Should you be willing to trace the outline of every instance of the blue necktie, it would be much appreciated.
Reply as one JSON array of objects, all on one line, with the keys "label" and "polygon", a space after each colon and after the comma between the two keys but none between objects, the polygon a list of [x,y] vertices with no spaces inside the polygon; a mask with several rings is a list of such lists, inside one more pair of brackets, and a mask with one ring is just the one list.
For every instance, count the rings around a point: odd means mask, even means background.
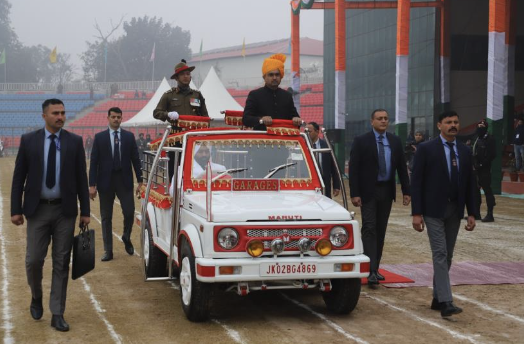
[{"label": "blue necktie", "polygon": [[122,170],[121,169],[121,161],[119,143],[118,132],[116,131],[114,131],[114,143],[113,162],[113,170],[116,171]]},{"label": "blue necktie", "polygon": [[383,135],[379,135],[378,153],[379,171],[379,177],[381,177],[381,179],[386,179],[387,177],[386,160],[385,155],[385,151],[383,141]]},{"label": "blue necktie", "polygon": [[51,142],[48,153],[47,169],[46,174],[46,184],[47,188],[51,189],[55,186],[56,182],[56,147],[55,138],[58,137],[54,134],[53,134],[48,137],[50,138]]},{"label": "blue necktie", "polygon": [[454,143],[452,142],[446,142],[450,149],[450,162],[451,166],[450,173],[450,199],[455,201],[458,197],[459,178],[458,171],[458,163],[454,149]]}]

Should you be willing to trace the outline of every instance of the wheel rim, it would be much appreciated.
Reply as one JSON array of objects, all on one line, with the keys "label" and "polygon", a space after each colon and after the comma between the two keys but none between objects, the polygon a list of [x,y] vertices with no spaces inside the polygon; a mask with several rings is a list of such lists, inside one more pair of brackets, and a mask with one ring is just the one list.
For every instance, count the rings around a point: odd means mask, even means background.
[{"label": "wheel rim", "polygon": [[192,285],[191,276],[191,271],[190,262],[188,257],[184,257],[182,263],[182,267],[180,273],[180,285],[183,304],[187,306],[190,304],[191,296],[191,283]]},{"label": "wheel rim", "polygon": [[147,227],[144,231],[144,244],[143,255],[146,268],[147,267],[149,266],[149,249],[150,251],[149,242],[149,235]]}]

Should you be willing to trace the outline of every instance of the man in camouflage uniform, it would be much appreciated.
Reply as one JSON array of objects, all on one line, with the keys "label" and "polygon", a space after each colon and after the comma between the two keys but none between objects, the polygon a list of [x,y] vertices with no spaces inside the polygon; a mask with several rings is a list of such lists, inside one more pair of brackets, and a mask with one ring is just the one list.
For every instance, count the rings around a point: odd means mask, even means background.
[{"label": "man in camouflage uniform", "polygon": [[[172,133],[180,132],[181,130],[176,123],[180,115],[188,115],[209,117],[205,103],[205,99],[200,92],[189,87],[191,80],[191,72],[196,68],[193,66],[188,66],[183,58],[175,67],[174,73],[171,78],[177,80],[177,87],[174,87],[164,93],[153,113],[154,118],[164,121],[170,121],[173,126]],[[168,165],[169,175],[169,180],[171,180],[174,173],[174,164],[175,154],[169,151],[168,156],[170,160]]]},{"label": "man in camouflage uniform", "polygon": [[[173,122],[177,120],[180,115],[188,115],[209,117],[205,103],[205,99],[199,91],[191,89],[189,85],[191,81],[191,72],[196,68],[193,66],[188,66],[185,60],[183,60],[175,66],[175,71],[171,78],[177,80],[177,87],[174,87],[164,93],[153,113],[154,118],[164,121],[169,121]],[[180,130],[176,125],[173,129],[175,133]]]}]

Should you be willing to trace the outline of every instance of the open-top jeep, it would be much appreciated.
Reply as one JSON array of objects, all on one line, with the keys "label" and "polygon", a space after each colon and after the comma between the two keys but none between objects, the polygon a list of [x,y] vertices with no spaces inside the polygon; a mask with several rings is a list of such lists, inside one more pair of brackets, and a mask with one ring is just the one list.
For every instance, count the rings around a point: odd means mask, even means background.
[{"label": "open-top jeep", "polygon": [[[217,287],[243,295],[253,291],[299,288],[303,289],[318,288],[321,292],[327,308],[337,313],[350,313],[355,307],[359,298],[362,278],[369,275],[369,258],[364,255],[358,224],[348,210],[323,194],[323,184],[316,158],[317,154],[333,154],[331,149],[313,149],[307,133],[302,133],[288,121],[278,121],[266,131],[253,131],[234,128],[207,128],[208,122],[182,115],[178,125],[188,129],[179,133],[169,134],[169,126],[162,138],[150,144],[151,150],[145,154],[144,168],[147,185],[143,193],[142,212],[137,218],[142,230],[142,258],[146,281],[173,279],[179,277],[182,308],[190,321],[202,321],[208,317],[210,301]],[[169,157],[174,160],[174,173],[171,182],[167,176]],[[342,192],[344,203],[347,207],[346,194]]]}]

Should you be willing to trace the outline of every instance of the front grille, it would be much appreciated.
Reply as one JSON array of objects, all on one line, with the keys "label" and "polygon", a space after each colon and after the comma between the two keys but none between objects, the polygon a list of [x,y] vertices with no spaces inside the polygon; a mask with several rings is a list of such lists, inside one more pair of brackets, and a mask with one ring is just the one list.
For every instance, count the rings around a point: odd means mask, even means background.
[{"label": "front grille", "polygon": [[[294,250],[298,249],[298,240],[292,240],[289,242],[285,243],[285,250]],[[271,247],[271,240],[263,240],[264,248],[265,249],[270,249]],[[314,247],[317,241],[318,240],[312,239],[312,248]]]},{"label": "front grille", "polygon": [[307,228],[303,229],[251,229],[247,230],[247,236],[251,238],[253,237],[260,238],[275,238],[280,237],[286,233],[291,237],[321,237],[323,233],[322,228]]}]

